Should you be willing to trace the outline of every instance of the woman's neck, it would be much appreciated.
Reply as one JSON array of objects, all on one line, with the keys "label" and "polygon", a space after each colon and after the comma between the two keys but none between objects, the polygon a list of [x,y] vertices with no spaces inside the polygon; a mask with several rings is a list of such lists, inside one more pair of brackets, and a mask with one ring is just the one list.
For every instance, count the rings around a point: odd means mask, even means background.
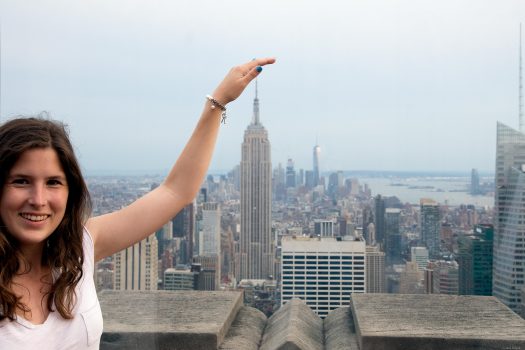
[{"label": "woman's neck", "polygon": [[20,270],[17,272],[20,274],[25,274],[36,275],[41,276],[48,271],[48,267],[43,265],[42,262],[43,250],[45,246],[44,242],[36,245],[22,246],[20,248],[21,253],[24,258],[20,265]]}]

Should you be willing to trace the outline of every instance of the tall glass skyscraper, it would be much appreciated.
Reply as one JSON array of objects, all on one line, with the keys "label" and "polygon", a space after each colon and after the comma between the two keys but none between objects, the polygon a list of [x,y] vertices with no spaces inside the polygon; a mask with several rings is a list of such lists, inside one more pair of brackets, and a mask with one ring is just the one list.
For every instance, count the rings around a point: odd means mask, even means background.
[{"label": "tall glass skyscraper", "polygon": [[525,173],[523,172],[525,164],[525,135],[503,124],[498,122],[497,127],[496,172],[495,217],[493,275],[493,295],[499,299],[517,313],[521,301],[520,290],[524,283],[525,275],[524,271],[525,265]]},{"label": "tall glass skyscraper", "polygon": [[313,185],[314,187],[319,185],[320,183],[320,169],[319,164],[321,149],[319,145],[315,145],[313,149]]},{"label": "tall glass skyscraper", "polygon": [[440,251],[440,235],[441,221],[439,204],[432,199],[422,198],[420,201],[420,220],[421,232],[420,236],[422,241],[428,249],[430,257],[434,258],[438,256]]},{"label": "tall glass skyscraper", "polygon": [[271,232],[271,186],[272,173],[270,144],[267,131],[260,122],[259,111],[259,102],[256,89],[252,122],[246,129],[242,146],[242,158],[240,166],[241,174],[241,227],[239,251],[237,257],[236,276],[238,280],[245,279],[265,279],[270,275],[274,276],[274,245]]}]

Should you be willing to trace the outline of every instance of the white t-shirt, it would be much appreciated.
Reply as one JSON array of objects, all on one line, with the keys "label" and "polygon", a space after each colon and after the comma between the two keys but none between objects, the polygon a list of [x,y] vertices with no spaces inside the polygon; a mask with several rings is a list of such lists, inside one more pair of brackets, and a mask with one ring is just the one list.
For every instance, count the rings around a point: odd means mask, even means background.
[{"label": "white t-shirt", "polygon": [[103,329],[103,320],[100,306],[97,296],[93,277],[94,273],[94,246],[92,238],[88,231],[84,228],[83,239],[84,262],[83,267],[83,276],[76,288],[77,302],[73,310],[74,318],[69,320],[63,319],[57,311],[51,312],[43,324],[35,325],[20,316],[14,321],[4,320],[0,322],[0,349],[20,350],[25,349],[49,350],[62,349],[89,350],[99,349],[100,340]]}]

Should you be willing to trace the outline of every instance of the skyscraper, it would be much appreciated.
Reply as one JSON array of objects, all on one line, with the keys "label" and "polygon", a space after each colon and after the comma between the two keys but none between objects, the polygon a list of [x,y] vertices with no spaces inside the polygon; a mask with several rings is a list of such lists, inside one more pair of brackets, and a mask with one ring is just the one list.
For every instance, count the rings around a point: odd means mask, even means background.
[{"label": "skyscraper", "polygon": [[419,269],[422,271],[426,268],[428,261],[429,258],[428,249],[424,247],[411,247],[411,261],[416,263]]},{"label": "skyscraper", "polygon": [[313,183],[314,187],[319,185],[320,183],[320,170],[319,166],[320,154],[321,150],[319,145],[316,144],[313,149]]},{"label": "skyscraper", "polygon": [[199,247],[199,255],[210,256],[220,256],[221,230],[220,224],[221,216],[221,211],[218,203],[208,202],[204,202],[202,209],[202,229],[201,234],[202,236],[201,243]]},{"label": "skyscraper", "polygon": [[476,195],[481,193],[480,188],[480,181],[479,174],[477,170],[478,169],[472,169],[471,174],[471,181],[470,192],[472,195]]},{"label": "skyscraper", "polygon": [[385,282],[385,253],[381,251],[378,246],[366,246],[366,293],[385,293],[386,289]]},{"label": "skyscraper", "polygon": [[158,274],[158,255],[157,240],[154,233],[143,240],[119,252],[114,255],[115,266],[114,281],[114,290],[157,290]]},{"label": "skyscraper", "polygon": [[367,287],[366,274],[366,248],[364,240],[348,240],[329,237],[294,237],[286,236],[282,238],[281,253],[282,260],[281,271],[282,280],[281,297],[281,303],[283,304],[293,298],[301,298],[314,311],[323,318],[332,310],[340,307],[349,305],[351,294],[356,293],[364,293]]},{"label": "skyscraper", "polygon": [[374,225],[375,223],[375,241],[380,244],[384,244],[385,226],[385,202],[381,195],[377,195],[374,200],[375,200]]},{"label": "skyscraper", "polygon": [[179,252],[175,263],[186,264],[190,264],[193,256],[194,245],[195,213],[195,203],[193,202],[184,207],[172,220],[172,229],[173,237],[178,237],[182,238]]},{"label": "skyscraper", "polygon": [[473,234],[465,235],[460,235],[457,241],[458,247],[458,253],[457,260],[459,267],[459,295],[492,295],[492,280],[493,258],[493,239],[494,229],[492,225],[480,225],[475,226]]},{"label": "skyscraper", "polygon": [[206,276],[206,287],[202,288],[205,290],[213,290],[218,289],[220,285],[221,261],[221,210],[218,203],[210,202],[205,202],[202,206],[202,212],[201,231],[199,235],[199,255],[193,257],[193,263],[201,264],[202,268],[201,277]]},{"label": "skyscraper", "polygon": [[384,236],[386,259],[387,265],[391,265],[396,264],[402,262],[401,253],[401,237],[400,226],[401,210],[397,208],[386,208],[385,211],[385,238]]},{"label": "skyscraper", "polygon": [[440,237],[441,221],[439,204],[432,199],[422,198],[420,201],[420,219],[421,233],[420,237],[422,242],[428,249],[430,257],[435,257],[439,255],[440,249]]},{"label": "skyscraper", "polygon": [[288,188],[292,188],[296,187],[296,173],[294,169],[294,163],[292,159],[288,159],[286,170],[286,187]]},{"label": "skyscraper", "polygon": [[525,175],[523,171],[525,163],[525,134],[498,122],[497,127],[496,170],[495,217],[493,255],[493,295],[499,299],[513,310],[518,311],[521,299],[520,288],[524,284],[525,274],[524,270],[525,260],[525,251],[523,247],[525,236],[525,223],[523,213],[525,209]]},{"label": "skyscraper", "polygon": [[271,179],[272,173],[270,144],[267,131],[260,122],[259,115],[259,101],[256,93],[254,101],[252,122],[245,131],[242,147],[241,174],[241,227],[239,251],[237,257],[236,276],[239,281],[243,279],[265,279],[270,275],[274,276],[274,245],[271,232]]},{"label": "skyscraper", "polygon": [[433,281],[433,288],[432,293],[437,294],[441,294],[458,295],[459,275],[459,270],[458,265],[456,261],[451,261],[437,260],[439,261],[434,261],[429,264],[430,267],[433,271],[432,275]]}]

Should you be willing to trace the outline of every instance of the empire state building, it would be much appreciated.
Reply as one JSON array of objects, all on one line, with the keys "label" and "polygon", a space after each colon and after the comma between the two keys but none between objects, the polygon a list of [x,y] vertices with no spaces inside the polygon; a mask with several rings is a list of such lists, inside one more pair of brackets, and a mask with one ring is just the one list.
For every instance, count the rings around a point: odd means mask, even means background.
[{"label": "empire state building", "polygon": [[256,93],[253,108],[253,117],[251,123],[245,131],[242,146],[242,158],[240,166],[241,196],[241,226],[239,250],[237,254],[236,276],[238,281],[242,279],[265,279],[270,275],[274,276],[274,246],[271,231],[271,152],[267,131],[260,122],[259,109],[259,101]]}]

